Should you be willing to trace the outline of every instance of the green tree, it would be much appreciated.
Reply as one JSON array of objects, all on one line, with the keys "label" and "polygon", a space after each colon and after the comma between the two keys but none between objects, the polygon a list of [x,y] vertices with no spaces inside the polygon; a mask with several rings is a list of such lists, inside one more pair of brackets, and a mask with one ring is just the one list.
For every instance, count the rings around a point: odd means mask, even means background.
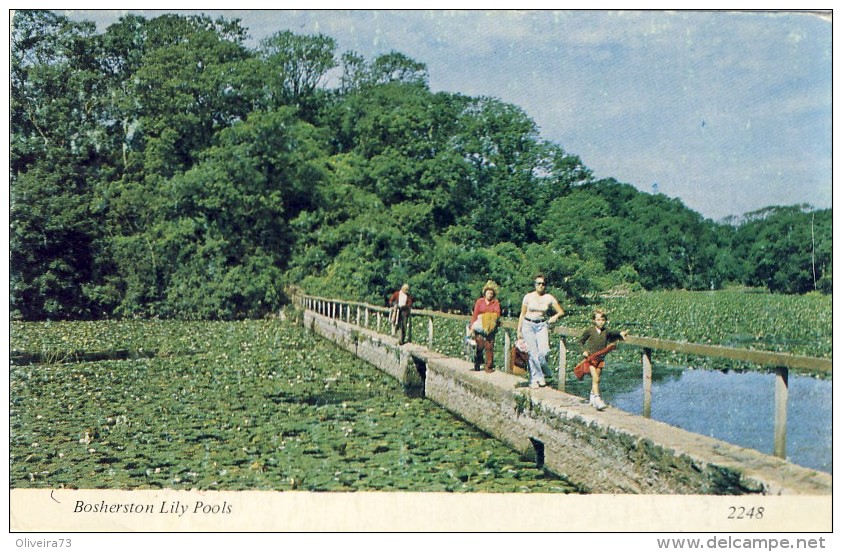
[{"label": "green tree", "polygon": [[507,242],[528,243],[536,240],[535,230],[545,216],[549,201],[568,190],[571,185],[585,181],[590,177],[576,157],[565,154],[561,148],[540,141],[536,124],[519,107],[489,98],[472,99],[465,105],[460,117],[458,130],[450,141],[450,145],[466,164],[468,197],[459,222],[476,228],[484,234],[489,243]]},{"label": "green tree", "polygon": [[317,92],[324,84],[328,72],[338,65],[335,57],[336,43],[333,38],[321,34],[315,35],[297,35],[289,31],[280,31],[262,40],[260,44],[260,55],[264,63],[270,96],[269,108],[291,105],[299,107],[307,120],[313,120],[312,114],[320,102],[317,97]]},{"label": "green tree", "polygon": [[96,61],[92,40],[94,25],[87,23],[74,23],[50,11],[15,11],[12,29],[10,85],[10,258],[11,304],[13,314],[27,319],[92,317],[97,315],[97,306],[86,291],[99,277],[97,241],[101,235],[99,215],[92,207],[93,190],[105,171],[100,152],[103,145],[101,130],[98,126],[98,95],[102,92],[96,77]]},{"label": "green tree", "polygon": [[136,130],[144,141],[144,171],[147,177],[157,175],[166,178],[190,168],[201,151],[210,145],[214,133],[245,117],[240,102],[230,100],[236,96],[227,93],[232,75],[236,75],[236,66],[247,57],[247,52],[241,45],[223,40],[213,32],[201,30],[194,33],[189,41],[155,49],[145,55],[142,66],[134,73],[134,91],[141,116]]},{"label": "green tree", "polygon": [[143,236],[158,247],[158,275],[154,281],[163,289],[146,295],[160,297],[160,310],[172,316],[227,318],[259,315],[279,307],[282,301],[283,272],[287,267],[295,239],[290,223],[301,211],[313,209],[320,200],[318,194],[325,175],[324,137],[315,127],[296,119],[293,107],[276,111],[253,113],[247,120],[219,132],[216,145],[204,152],[197,166],[168,182],[168,194],[162,209],[164,217]]},{"label": "green tree", "polygon": [[747,276],[746,284],[767,287],[771,292],[792,293],[802,293],[817,290],[821,280],[823,288],[828,288],[829,278],[828,268],[832,267],[831,252],[832,235],[829,210],[815,211],[808,205],[785,206],[773,206],[746,214],[744,223],[737,229],[736,250],[747,259],[750,270]]},{"label": "green tree", "polygon": [[350,51],[342,54],[341,58],[342,74],[340,78],[340,92],[344,94],[360,92],[366,89],[386,84],[393,83],[405,84],[427,88],[429,77],[426,64],[417,61],[399,52],[393,51],[376,57],[373,61],[369,62],[357,52]]}]

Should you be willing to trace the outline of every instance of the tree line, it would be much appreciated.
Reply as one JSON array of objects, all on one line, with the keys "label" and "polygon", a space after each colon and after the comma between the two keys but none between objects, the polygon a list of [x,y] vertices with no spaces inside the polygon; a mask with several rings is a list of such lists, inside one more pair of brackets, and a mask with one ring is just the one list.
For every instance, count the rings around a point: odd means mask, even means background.
[{"label": "tree line", "polygon": [[99,34],[92,22],[76,22],[50,11],[15,11],[11,36],[10,185],[10,297],[12,318],[28,320],[146,317],[225,319],[263,316],[286,303],[284,288],[294,283],[313,293],[376,302],[406,281],[423,307],[464,312],[489,277],[499,282],[504,309],[515,310],[534,273],[543,272],[558,296],[577,303],[609,290],[716,289],[732,284],[762,287],[777,293],[831,292],[831,212],[804,205],[769,208],[715,223],[665,195],[644,193],[613,179],[596,179],[577,156],[542,138],[535,123],[520,107],[490,97],[430,91],[426,65],[394,50],[370,60],[354,52],[339,53],[332,37],[279,31],[248,49],[248,32],[238,20],[169,14],[151,19],[128,14]]}]

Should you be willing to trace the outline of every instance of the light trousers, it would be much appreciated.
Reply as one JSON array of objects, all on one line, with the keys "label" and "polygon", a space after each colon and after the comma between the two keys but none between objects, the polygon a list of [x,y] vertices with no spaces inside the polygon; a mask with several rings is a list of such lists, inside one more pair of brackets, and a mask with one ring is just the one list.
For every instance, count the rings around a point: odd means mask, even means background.
[{"label": "light trousers", "polygon": [[549,327],[547,322],[534,323],[524,319],[521,327],[523,338],[527,345],[529,354],[529,379],[530,383],[546,383],[545,374],[548,370],[547,365],[547,356],[549,352]]}]

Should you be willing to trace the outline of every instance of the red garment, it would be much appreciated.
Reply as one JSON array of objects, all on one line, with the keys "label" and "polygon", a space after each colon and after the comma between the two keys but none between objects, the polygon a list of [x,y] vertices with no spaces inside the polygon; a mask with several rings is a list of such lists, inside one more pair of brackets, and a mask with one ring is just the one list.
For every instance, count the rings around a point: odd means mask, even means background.
[{"label": "red garment", "polygon": [[494,339],[482,336],[478,334],[474,337],[477,344],[476,354],[474,361],[474,369],[479,370],[482,363],[482,357],[485,356],[485,371],[490,373],[494,371],[493,367],[494,347]]},{"label": "red garment", "polygon": [[590,373],[590,366],[600,369],[604,367],[604,356],[617,347],[617,343],[611,343],[606,347],[590,355],[580,362],[574,369],[574,374],[578,380],[582,380],[585,375]]},{"label": "red garment", "polygon": [[489,303],[487,303],[484,297],[480,297],[475,303],[471,320],[468,326],[472,327],[481,314],[488,313],[496,313],[499,317],[501,314],[501,307],[499,301],[495,298]]}]

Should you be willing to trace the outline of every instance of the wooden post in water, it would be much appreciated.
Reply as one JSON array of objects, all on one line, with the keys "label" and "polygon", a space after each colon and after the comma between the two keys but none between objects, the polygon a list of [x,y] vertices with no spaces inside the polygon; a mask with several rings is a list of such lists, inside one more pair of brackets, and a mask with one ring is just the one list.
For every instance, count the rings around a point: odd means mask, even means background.
[{"label": "wooden post in water", "polygon": [[511,362],[510,355],[510,339],[509,332],[505,329],[503,330],[504,340],[504,355],[503,372],[509,372],[510,362]]},{"label": "wooden post in water", "polygon": [[652,350],[644,347],[642,354],[643,389],[644,396],[643,399],[643,411],[642,415],[647,418],[651,418],[652,386],[652,364],[651,362]]},{"label": "wooden post in water", "polygon": [[433,339],[434,331],[433,318],[429,316],[428,321],[428,349],[433,351]]},{"label": "wooden post in water", "polygon": [[786,458],[786,440],[787,418],[788,386],[788,368],[784,367],[775,367],[776,378],[775,389],[775,418],[774,441],[774,455],[781,458]]},{"label": "wooden post in water", "polygon": [[563,335],[559,339],[558,383],[558,388],[560,391],[564,391],[566,387],[566,378],[567,350]]}]

